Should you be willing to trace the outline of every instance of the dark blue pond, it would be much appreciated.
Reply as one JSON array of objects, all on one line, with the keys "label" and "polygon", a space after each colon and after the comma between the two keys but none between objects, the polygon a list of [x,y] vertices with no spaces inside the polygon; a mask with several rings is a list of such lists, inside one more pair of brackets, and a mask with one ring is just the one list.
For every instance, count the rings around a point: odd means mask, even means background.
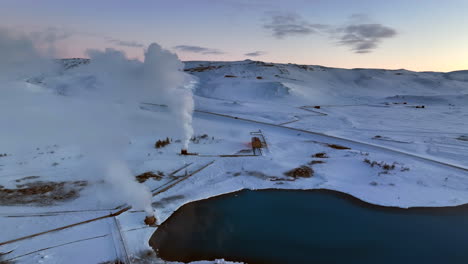
[{"label": "dark blue pond", "polygon": [[159,227],[150,240],[150,244],[156,251],[160,257],[166,260],[187,262],[198,260],[211,260],[223,258],[227,260],[246,262],[250,264],[261,263],[360,263],[445,263],[468,263],[468,206],[437,208],[418,208],[404,209],[371,205],[346,194],[325,190],[299,191],[271,190],[254,191],[244,190],[239,192],[220,196],[184,205]]}]

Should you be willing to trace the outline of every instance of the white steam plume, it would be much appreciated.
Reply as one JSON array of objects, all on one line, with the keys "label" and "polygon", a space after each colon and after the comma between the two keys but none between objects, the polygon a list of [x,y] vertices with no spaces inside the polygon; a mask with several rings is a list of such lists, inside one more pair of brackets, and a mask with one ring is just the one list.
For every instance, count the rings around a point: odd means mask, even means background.
[{"label": "white steam plume", "polygon": [[[176,55],[167,51],[163,51],[159,45],[154,43],[150,45],[145,54],[144,67],[146,86],[152,89],[155,82],[159,84],[160,89],[158,89],[166,102],[175,116],[175,120],[179,120],[181,126],[180,129],[184,131],[182,135],[183,148],[187,150],[191,137],[193,136],[192,117],[194,106],[193,96],[191,88],[186,81],[189,77],[182,72],[184,64],[179,61]],[[163,67],[159,67],[162,61],[168,61],[173,62]]]},{"label": "white steam plume", "polygon": [[[191,78],[182,71],[183,65],[175,55],[163,49],[158,44],[151,44],[146,51],[144,62],[128,59],[123,52],[110,49],[103,51],[92,50],[88,52],[92,63],[68,71],[61,75],[52,75],[54,69],[50,58],[44,57],[35,47],[35,43],[29,38],[0,29],[0,56],[7,59],[0,60],[0,121],[2,127],[0,134],[0,147],[8,152],[48,144],[78,145],[89,159],[94,161],[93,165],[88,164],[83,170],[89,172],[88,180],[104,180],[114,193],[112,199],[121,199],[137,209],[145,210],[148,214],[152,213],[150,192],[145,186],[136,182],[124,158],[124,153],[128,146],[132,130],[131,117],[140,113],[139,104],[144,100],[168,105],[174,115],[172,126],[178,127],[174,132],[180,132],[186,147],[193,132],[191,125],[193,106],[192,90],[188,88]],[[46,70],[41,86],[24,82],[26,78],[42,73]],[[169,127],[171,124],[155,124]]]},{"label": "white steam plume", "polygon": [[[100,86],[99,96],[104,100],[111,100],[126,104],[130,107],[137,107],[142,102],[147,102],[163,104],[168,106],[174,116],[174,124],[177,128],[175,133],[182,137],[184,148],[187,148],[193,134],[192,117],[194,106],[192,91],[194,79],[189,75],[183,72],[184,65],[175,54],[163,49],[156,43],[152,43],[145,52],[144,62],[127,59],[123,52],[112,49],[106,49],[105,51],[93,50],[87,51],[92,63],[78,69],[80,79],[77,83],[83,83],[83,77],[88,81],[88,89],[79,91],[68,91],[68,93],[92,93],[96,96],[95,86]],[[96,82],[89,82],[93,77],[97,77]],[[62,88],[67,86],[61,84]]]}]

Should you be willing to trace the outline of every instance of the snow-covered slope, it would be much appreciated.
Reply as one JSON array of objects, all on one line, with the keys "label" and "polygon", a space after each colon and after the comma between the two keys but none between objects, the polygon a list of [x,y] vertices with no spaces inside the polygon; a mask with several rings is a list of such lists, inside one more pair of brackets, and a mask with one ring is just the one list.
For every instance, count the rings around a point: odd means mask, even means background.
[{"label": "snow-covered slope", "polygon": [[382,98],[397,95],[451,95],[463,93],[468,93],[468,73],[464,71],[448,73],[422,72],[414,72],[402,70],[362,69],[344,69],[316,66],[289,64],[277,64],[246,60],[237,62],[208,62],[196,61],[186,62],[186,70],[199,78],[200,84],[196,91],[197,95],[214,98],[230,100],[243,100],[247,101],[268,100],[275,98],[291,98],[296,102],[302,102],[305,98],[308,102],[325,103],[362,99],[370,97],[377,97]]}]

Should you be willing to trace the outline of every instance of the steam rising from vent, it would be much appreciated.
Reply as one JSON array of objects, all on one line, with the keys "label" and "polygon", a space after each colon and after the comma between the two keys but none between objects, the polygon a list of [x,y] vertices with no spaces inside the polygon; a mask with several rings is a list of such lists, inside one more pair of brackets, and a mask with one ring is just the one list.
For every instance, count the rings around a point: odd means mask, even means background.
[{"label": "steam rising from vent", "polygon": [[[85,78],[88,87],[81,87],[81,91],[74,91],[74,85],[60,84],[61,90],[66,89],[65,94],[86,93],[91,92],[94,97],[98,93],[102,100],[112,100],[136,109],[141,102],[147,102],[167,105],[173,115],[174,124],[177,132],[182,131],[180,135],[186,149],[193,134],[192,117],[194,106],[192,88],[195,82],[191,76],[183,72],[184,65],[175,54],[163,49],[157,43],[152,43],[145,52],[144,62],[127,59],[123,52],[108,48],[104,51],[92,50],[87,51],[92,63],[75,70],[79,73],[78,82],[82,84]],[[97,85],[99,90],[95,91]]]},{"label": "steam rising from vent", "polygon": [[[181,128],[184,132],[182,136],[183,138],[183,148],[187,149],[191,138],[193,136],[192,117],[194,106],[192,91],[192,86],[189,84],[184,87],[184,85],[189,77],[183,73],[183,63],[179,61],[176,55],[167,51],[163,51],[160,46],[153,42],[149,47],[145,54],[144,69],[147,85],[150,89],[154,83],[160,82],[161,93],[162,99],[166,99],[167,103],[171,110],[175,115],[175,120],[180,120],[181,124]],[[160,66],[161,61],[170,62],[162,67]]]},{"label": "steam rising from vent", "polygon": [[[151,204],[151,198],[152,198],[150,190],[146,186],[142,185],[137,182],[133,180],[128,180],[133,176],[127,165],[124,162],[116,160],[118,161],[112,161],[107,168],[107,172],[105,174],[105,180],[110,183],[111,192],[118,193],[119,197],[120,195],[124,201],[132,205],[134,210],[144,210],[148,216],[154,215],[154,213]],[[119,185],[123,183],[127,185],[124,187]]]},{"label": "steam rising from vent", "polygon": [[[186,148],[193,133],[192,124],[193,101],[192,94],[193,79],[182,71],[183,65],[175,54],[163,49],[158,44],[152,43],[146,51],[144,61],[128,59],[122,51],[107,49],[103,51],[89,50],[90,63],[58,74],[51,65],[51,58],[44,57],[31,38],[0,30],[0,56],[7,59],[0,60],[0,111],[5,114],[0,115],[0,145],[4,151],[17,153],[46,144],[73,145],[79,146],[88,162],[77,173],[79,177],[88,177],[87,180],[94,182],[105,181],[109,199],[131,204],[134,208],[146,211],[148,215],[152,215],[151,194],[145,186],[137,183],[125,159],[125,153],[131,141],[131,136],[134,132],[133,121],[135,117],[151,119],[151,113],[144,112],[139,108],[142,101],[167,105],[171,111],[173,118],[168,118],[168,123],[152,123],[152,129],[174,127],[173,131],[180,134]],[[37,81],[31,81],[31,77],[36,77]]]}]

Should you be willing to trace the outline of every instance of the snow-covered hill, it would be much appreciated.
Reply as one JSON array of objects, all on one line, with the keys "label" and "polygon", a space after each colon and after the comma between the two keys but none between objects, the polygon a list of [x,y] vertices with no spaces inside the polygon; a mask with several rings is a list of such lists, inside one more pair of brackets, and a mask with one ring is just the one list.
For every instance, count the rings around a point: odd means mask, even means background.
[{"label": "snow-covered hill", "polygon": [[[364,101],[370,97],[377,98],[383,98],[398,95],[409,100],[421,101],[419,96],[435,97],[449,97],[445,102],[450,101],[450,96],[454,100],[463,100],[468,93],[468,71],[440,72],[417,72],[405,70],[365,69],[349,69],[333,68],[314,65],[308,65],[269,63],[258,61],[247,60],[243,61],[225,62],[191,61],[185,62],[185,71],[199,78],[199,84],[195,90],[195,94],[203,97],[230,100],[249,101],[284,99],[293,98],[294,102],[319,103],[324,103],[341,101],[358,100]],[[58,59],[59,64],[66,70],[88,64],[91,60],[82,58]]]},{"label": "snow-covered hill", "polygon": [[214,62],[192,61],[185,63],[185,70],[198,77],[201,82],[195,93],[200,96],[230,100],[241,100],[250,101],[293,98],[295,102],[323,104],[340,101],[361,100],[371,97],[382,98],[397,95],[423,95],[427,96],[442,95],[458,95],[468,93],[468,71],[462,71],[446,73],[428,72],[415,72],[404,70],[363,69],[342,69],[311,65],[265,63],[258,61],[245,60],[236,62]]}]

